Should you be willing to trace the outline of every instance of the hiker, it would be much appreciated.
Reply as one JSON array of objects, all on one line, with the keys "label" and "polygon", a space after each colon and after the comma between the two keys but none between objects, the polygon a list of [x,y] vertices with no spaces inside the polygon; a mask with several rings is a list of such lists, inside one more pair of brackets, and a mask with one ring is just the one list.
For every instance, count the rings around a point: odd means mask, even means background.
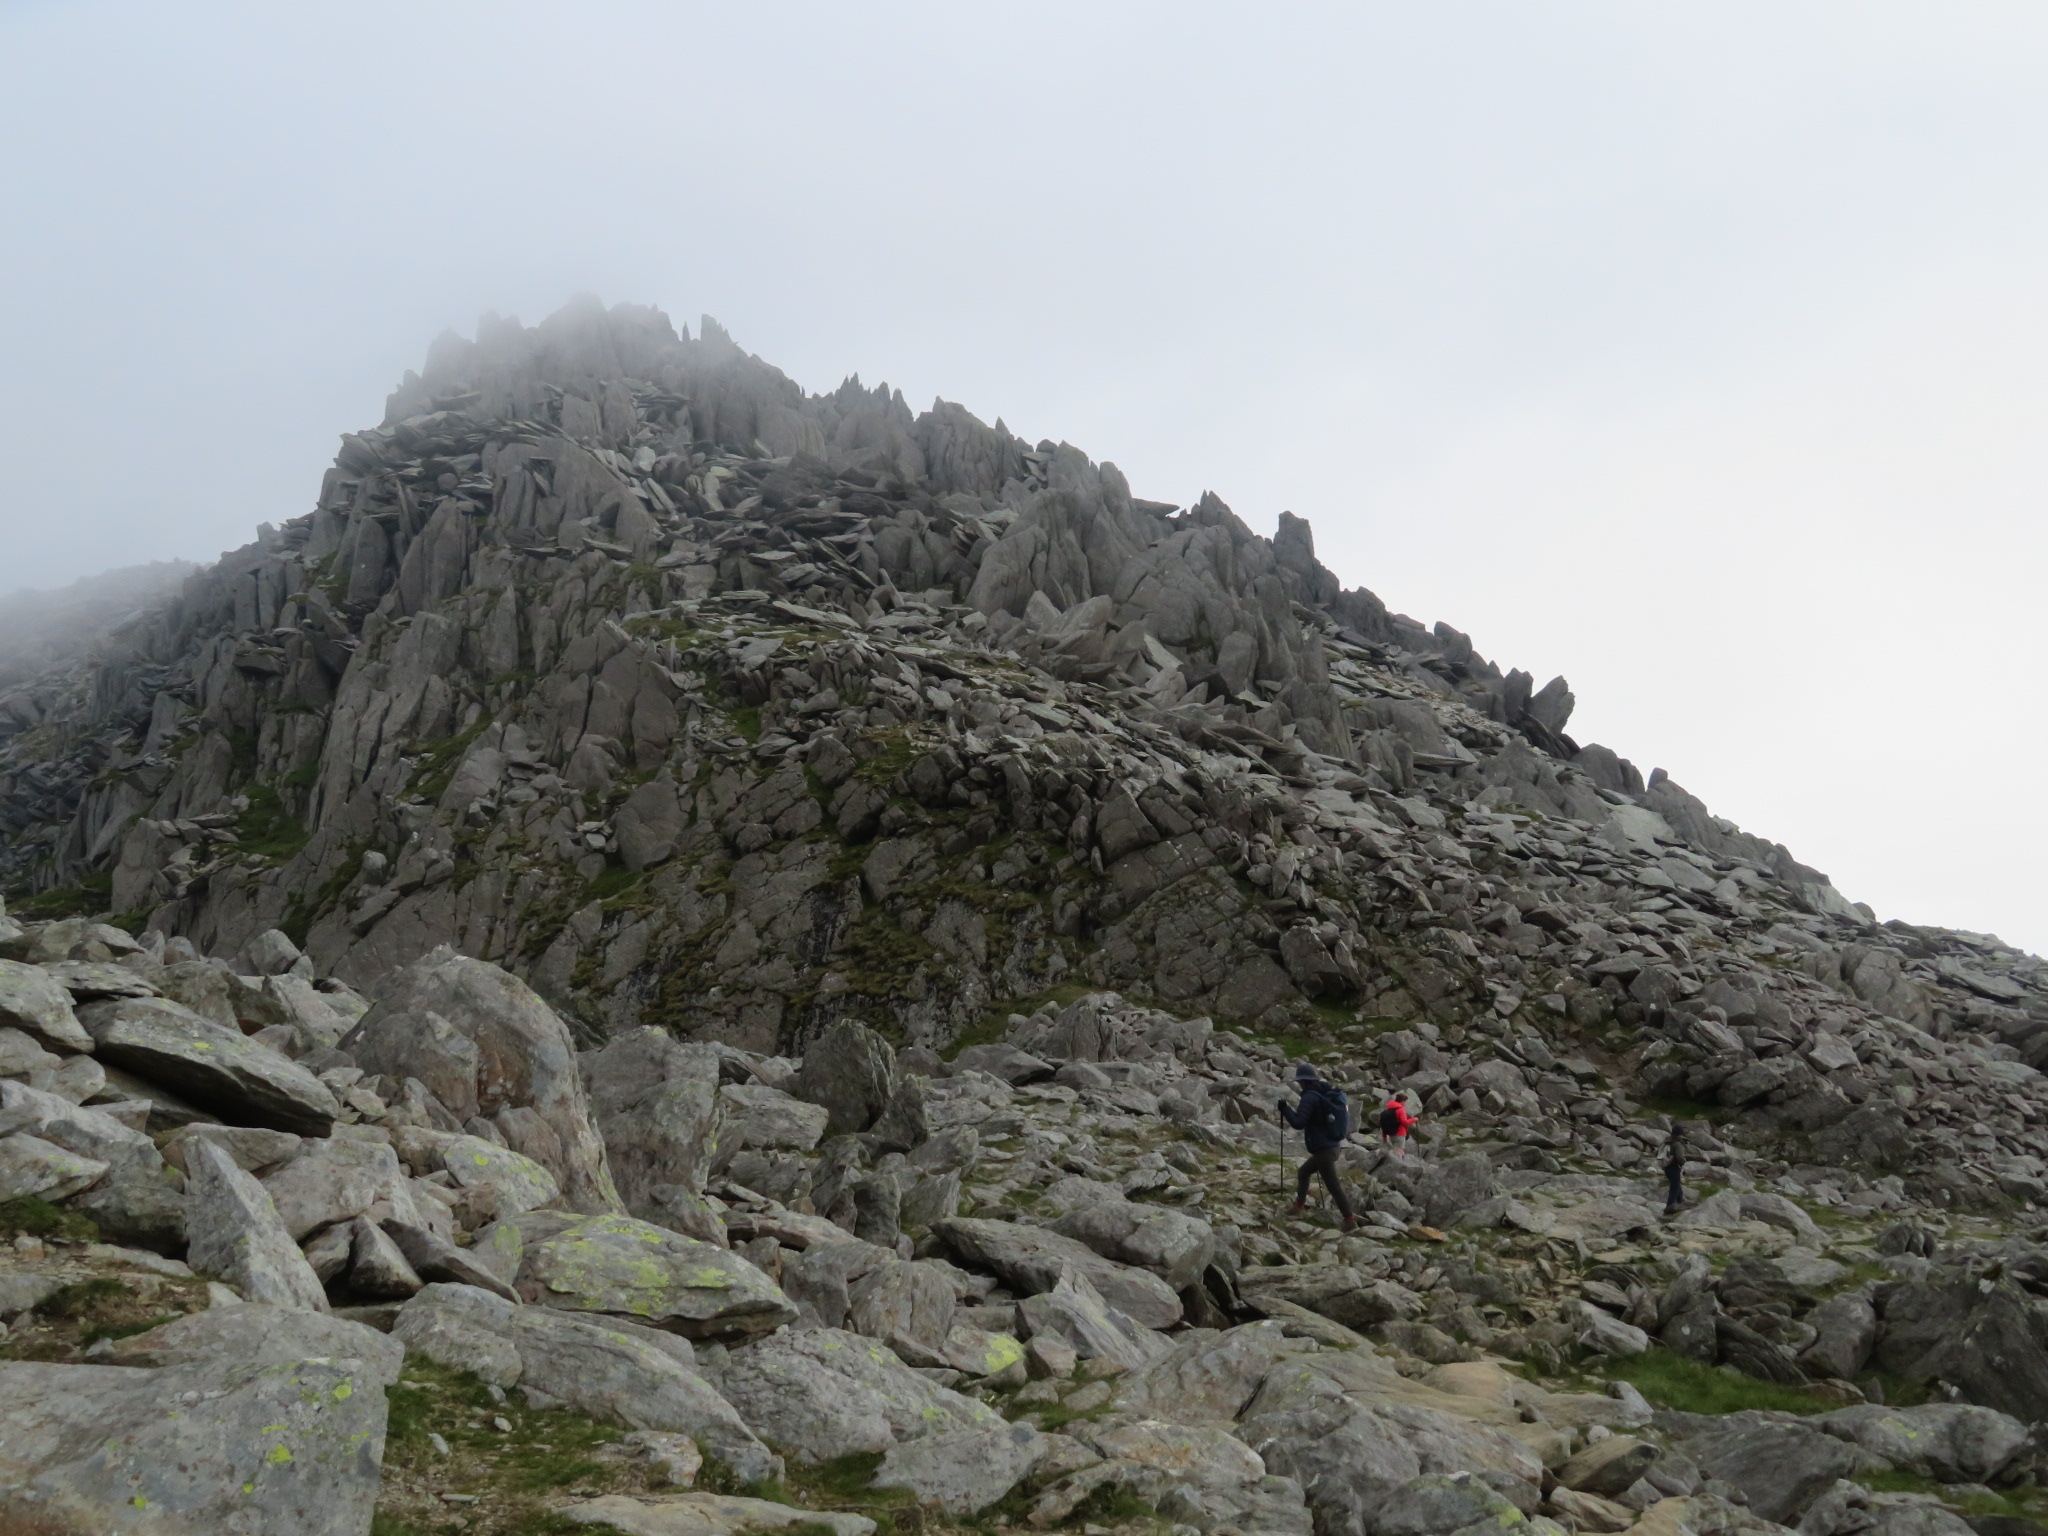
[{"label": "hiker", "polygon": [[1342,1228],[1347,1232],[1357,1227],[1357,1219],[1340,1182],[1336,1164],[1337,1152],[1351,1129],[1350,1112],[1343,1090],[1323,1081],[1313,1066],[1303,1062],[1295,1068],[1295,1079],[1300,1095],[1297,1105],[1289,1105],[1284,1099],[1278,1102],[1279,1115],[1287,1125],[1303,1131],[1308,1157],[1298,1168],[1296,1197],[1290,1209],[1297,1213],[1305,1210],[1311,1174],[1320,1174],[1340,1213]]},{"label": "hiker", "polygon": [[1380,1114],[1379,1126],[1382,1146],[1392,1148],[1397,1156],[1404,1156],[1409,1136],[1418,1119],[1409,1107],[1403,1095],[1397,1092],[1388,1098]]},{"label": "hiker", "polygon": [[1664,1214],[1668,1217],[1676,1213],[1685,1202],[1681,1179],[1688,1152],[1685,1129],[1682,1122],[1673,1119],[1664,1149],[1663,1166],[1668,1185],[1667,1204]]}]

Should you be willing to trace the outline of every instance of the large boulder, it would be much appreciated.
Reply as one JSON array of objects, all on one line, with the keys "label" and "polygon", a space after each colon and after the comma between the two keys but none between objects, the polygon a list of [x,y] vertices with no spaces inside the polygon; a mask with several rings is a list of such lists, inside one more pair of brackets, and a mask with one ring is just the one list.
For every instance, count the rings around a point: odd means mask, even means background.
[{"label": "large boulder", "polygon": [[566,1311],[619,1316],[695,1338],[742,1339],[796,1321],[797,1309],[768,1275],[739,1255],[629,1217],[615,1215],[562,1219],[560,1213],[535,1211],[500,1222],[479,1235],[473,1253],[514,1285],[524,1301]]},{"label": "large boulder", "polygon": [[329,1308],[323,1287],[283,1222],[263,1185],[236,1165],[220,1147],[203,1141],[188,1148],[186,1200],[189,1263],[195,1271],[218,1278],[237,1289],[246,1301],[325,1312]]},{"label": "large boulder", "polygon": [[685,1355],[664,1346],[660,1337],[539,1307],[513,1305],[488,1292],[461,1285],[430,1284],[399,1310],[392,1332],[407,1353],[472,1372],[501,1389],[522,1388],[537,1405],[563,1404],[603,1421],[640,1429],[687,1434],[749,1482],[780,1476],[781,1465],[728,1404],[696,1371]]},{"label": "large boulder", "polygon": [[1079,1360],[1101,1362],[1120,1371],[1134,1371],[1170,1348],[1165,1339],[1108,1304],[1085,1275],[1069,1269],[1051,1290],[1027,1298],[1017,1307],[1021,1330],[1031,1339],[1054,1339],[1070,1347]]},{"label": "large boulder", "polygon": [[584,1080],[603,1140],[614,1184],[628,1212],[637,1218],[696,1236],[707,1236],[702,1219],[706,1180],[723,1147],[718,1056],[709,1046],[682,1044],[659,1028],[647,1027],[623,1032],[601,1049],[580,1058]]},{"label": "large boulder", "polygon": [[1037,1467],[1047,1453],[1046,1437],[1030,1425],[1018,1423],[986,1428],[959,1430],[894,1444],[888,1449],[872,1482],[876,1488],[903,1488],[915,1494],[919,1504],[935,1504],[953,1515],[968,1516],[998,1502]]},{"label": "large boulder", "polygon": [[2010,1279],[1982,1285],[1974,1276],[1935,1275],[1924,1281],[1902,1283],[1879,1290],[1880,1332],[1871,1362],[1881,1369],[1916,1383],[1939,1379],[1955,1386],[1968,1401],[1991,1407],[2029,1422],[2048,1419],[2048,1324]]},{"label": "large boulder", "polygon": [[854,1331],[884,1343],[909,1365],[927,1367],[947,1365],[947,1343],[957,1296],[943,1266],[926,1262],[912,1263],[894,1259],[871,1269],[849,1288],[847,1316]]},{"label": "large boulder", "polygon": [[1267,1375],[1240,1422],[1237,1434],[1261,1456],[1269,1471],[1301,1483],[1320,1529],[1372,1530],[1416,1478],[1465,1472],[1498,1487],[1522,1489],[1524,1502],[1533,1508],[1544,1469],[1540,1455],[1504,1427],[1518,1419],[1511,1406],[1499,1406],[1493,1423],[1474,1415],[1484,1405],[1405,1383],[1385,1362],[1362,1353],[1327,1352],[1295,1360]]},{"label": "large boulder", "polygon": [[327,1136],[341,1110],[329,1089],[305,1067],[228,1026],[216,1023],[167,998],[145,997],[92,1002],[78,1012],[79,1020],[95,1042],[97,1058],[167,1088],[190,1103],[229,1121],[315,1136]]},{"label": "large boulder", "polygon": [[1117,1200],[1102,1202],[1071,1212],[1052,1223],[1050,1230],[1078,1240],[1103,1257],[1152,1272],[1178,1293],[1196,1284],[1215,1255],[1216,1237],[1207,1222],[1164,1207]]},{"label": "large boulder", "polygon": [[256,1304],[212,1308],[183,1316],[147,1331],[113,1342],[109,1359],[116,1364],[149,1367],[203,1365],[229,1359],[252,1365],[284,1364],[319,1358],[342,1358],[360,1361],[366,1375],[381,1389],[396,1382],[404,1361],[403,1345],[386,1334],[356,1322],[308,1309]]},{"label": "large boulder", "polygon": [[367,1072],[420,1080],[460,1122],[479,1117],[520,1125],[520,1111],[531,1110],[548,1134],[530,1137],[508,1133],[505,1140],[547,1167],[571,1209],[591,1213],[618,1210],[621,1204],[606,1165],[604,1145],[594,1127],[569,1030],[529,986],[500,968],[442,946],[385,979],[371,1007],[342,1041],[342,1048]]},{"label": "large boulder", "polygon": [[1974,1404],[1942,1403],[1896,1408],[1866,1403],[1810,1418],[1811,1425],[1857,1445],[1899,1468],[1945,1483],[1991,1483],[2027,1445],[2028,1427],[2008,1414]]},{"label": "large boulder", "polygon": [[1356,1330],[1414,1317],[1422,1308],[1422,1299],[1396,1282],[1374,1279],[1347,1265],[1314,1263],[1298,1265],[1262,1265],[1245,1268],[1238,1276],[1239,1290],[1247,1306],[1256,1312],[1269,1297],[1294,1304]]},{"label": "large boulder", "polygon": [[40,967],[11,960],[0,960],[0,1025],[23,1030],[47,1047],[63,1052],[90,1053],[95,1046],[92,1038],[76,1019],[71,992],[54,976]]},{"label": "large boulder", "polygon": [[935,1222],[931,1229],[967,1266],[992,1272],[1017,1291],[1028,1296],[1052,1290],[1069,1270],[1085,1277],[1107,1303],[1144,1327],[1166,1329],[1181,1321],[1182,1306],[1172,1287],[1149,1272],[1109,1261],[1078,1240],[1053,1232],[1016,1223],[955,1217]]},{"label": "large boulder", "polygon": [[827,1129],[831,1112],[822,1105],[807,1102],[781,1090],[761,1084],[731,1084],[718,1090],[723,1110],[725,1133],[720,1139],[720,1151],[728,1157],[744,1149],[814,1151]]},{"label": "large boulder", "polygon": [[322,1229],[367,1213],[377,1220],[392,1219],[421,1226],[408,1179],[389,1143],[338,1138],[303,1141],[296,1153],[260,1180],[283,1224],[295,1242],[301,1242]]},{"label": "large boulder", "polygon": [[1869,1470],[1883,1470],[1883,1461],[1858,1447],[1790,1414],[1745,1410],[1719,1415],[1695,1415],[1672,1412],[1659,1412],[1656,1423],[1670,1443],[1693,1461],[1707,1477],[1722,1479],[1742,1492],[1750,1509],[1764,1519],[1787,1525],[1797,1523],[1810,1505],[1838,1481]]},{"label": "large boulder", "polygon": [[792,1095],[828,1110],[828,1134],[835,1135],[866,1131],[882,1117],[898,1084],[894,1050],[881,1035],[854,1020],[843,1020],[824,1031],[805,1051],[802,1065],[788,1087]]},{"label": "large boulder", "polygon": [[591,1526],[619,1536],[748,1536],[797,1526],[807,1536],[823,1531],[830,1536],[874,1536],[877,1524],[867,1517],[849,1513],[817,1511],[805,1507],[742,1496],[707,1493],[688,1493],[659,1496],[606,1495],[570,1503],[559,1509],[559,1516],[574,1525]]},{"label": "large boulder", "polygon": [[1291,1479],[1269,1475],[1262,1459],[1223,1427],[1194,1426],[1154,1418],[1119,1424],[1089,1433],[1087,1442],[1115,1464],[1135,1469],[1124,1484],[1173,1520],[1203,1532],[1225,1529],[1260,1532],[1262,1536],[1311,1536],[1313,1521],[1300,1484]]},{"label": "large boulder", "polygon": [[386,1416],[382,1371],[357,1358],[323,1357],[280,1362],[231,1353],[201,1362],[156,1368],[0,1362],[0,1527],[15,1531],[247,1536],[362,1536],[369,1528],[379,1485]]},{"label": "large boulder", "polygon": [[103,1112],[11,1081],[0,1080],[0,1136],[24,1133],[106,1166],[104,1173],[71,1200],[74,1209],[93,1220],[105,1238],[169,1254],[182,1251],[186,1243],[185,1200],[181,1182],[148,1136]]},{"label": "large boulder", "polygon": [[958,1431],[1000,1429],[1004,1422],[988,1408],[919,1376],[881,1343],[836,1329],[822,1328],[800,1332],[786,1331],[731,1353],[714,1374],[715,1384],[748,1424],[767,1441],[805,1462],[821,1462],[852,1454],[884,1452],[899,1442]]},{"label": "large boulder", "polygon": [[1264,1321],[1212,1333],[1193,1333],[1159,1356],[1136,1367],[1117,1387],[1117,1405],[1121,1410],[1183,1424],[1233,1425],[1273,1370],[1290,1358],[1314,1350],[1313,1344],[1287,1336],[1278,1321]]}]

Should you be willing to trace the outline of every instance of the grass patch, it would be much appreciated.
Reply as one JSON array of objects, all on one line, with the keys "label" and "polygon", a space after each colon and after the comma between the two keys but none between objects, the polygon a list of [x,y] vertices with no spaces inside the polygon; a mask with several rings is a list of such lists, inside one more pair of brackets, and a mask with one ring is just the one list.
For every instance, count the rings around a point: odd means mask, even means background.
[{"label": "grass patch", "polygon": [[9,899],[8,915],[23,921],[51,921],[74,917],[91,917],[106,912],[111,904],[112,873],[94,873],[83,876],[77,884]]},{"label": "grass patch", "polygon": [[1802,1389],[1757,1380],[1725,1367],[1711,1366],[1664,1349],[1653,1349],[1643,1354],[1611,1360],[1607,1370],[1609,1378],[1628,1381],[1656,1406],[1700,1414],[1720,1414],[1749,1409],[1777,1410],[1803,1414],[1823,1412],[1839,1405]]},{"label": "grass patch", "polygon": [[62,1210],[36,1197],[24,1196],[0,1203],[0,1237],[26,1236],[77,1243],[97,1242],[100,1235],[96,1224],[88,1218]]},{"label": "grass patch", "polygon": [[243,792],[249,803],[249,808],[238,816],[236,828],[239,850],[279,862],[287,861],[303,849],[311,834],[286,810],[276,785],[258,782],[248,785]]},{"label": "grass patch", "polygon": [[1922,1475],[1902,1470],[1891,1469],[1860,1475],[1854,1480],[1874,1492],[1930,1495],[1940,1498],[1968,1518],[2005,1517],[2039,1521],[2043,1512],[2042,1491],[2031,1484],[1958,1498],[1951,1496],[1940,1483]]},{"label": "grass patch", "polygon": [[[571,1525],[555,1509],[567,1497],[666,1491],[645,1464],[598,1454],[627,1432],[568,1410],[536,1410],[516,1391],[497,1401],[488,1385],[471,1374],[411,1359],[400,1381],[387,1392],[388,1420],[384,1473],[373,1536],[442,1536],[459,1518],[464,1536],[559,1536],[610,1529]],[[479,1502],[454,1508],[439,1500],[442,1492],[473,1494]],[[438,1433],[450,1451],[443,1457],[430,1438]],[[495,1428],[498,1418],[510,1425],[509,1432]]]},{"label": "grass patch", "polygon": [[103,1275],[73,1282],[44,1297],[26,1318],[19,1319],[0,1345],[0,1355],[12,1360],[75,1361],[88,1346],[104,1339],[119,1339],[142,1333],[207,1305],[202,1281],[149,1275],[120,1278]]}]

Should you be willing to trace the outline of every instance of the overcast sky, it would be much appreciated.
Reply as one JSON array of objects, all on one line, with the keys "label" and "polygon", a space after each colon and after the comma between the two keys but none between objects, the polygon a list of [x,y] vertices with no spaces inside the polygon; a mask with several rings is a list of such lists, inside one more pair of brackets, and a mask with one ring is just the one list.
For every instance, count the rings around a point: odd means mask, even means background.
[{"label": "overcast sky", "polygon": [[2048,7],[1949,0],[1200,4],[461,3],[146,4],[0,0],[0,588],[56,585],[115,564],[216,553],[309,506],[340,433],[378,420],[384,395],[437,332],[493,309],[534,321],[578,291],[659,304],[693,329],[703,311],[813,391],[855,371],[1118,462],[1139,494],[1183,503],[1212,488],[1261,529],[1286,507],[1311,519],[1326,564],[1423,621],[1449,620],[1504,666],[1568,675],[1580,702],[1571,730],[1669,772],[1723,815],[1788,846],[1882,916],[1971,928],[2048,949],[2048,800],[2041,684],[2048,385]]}]

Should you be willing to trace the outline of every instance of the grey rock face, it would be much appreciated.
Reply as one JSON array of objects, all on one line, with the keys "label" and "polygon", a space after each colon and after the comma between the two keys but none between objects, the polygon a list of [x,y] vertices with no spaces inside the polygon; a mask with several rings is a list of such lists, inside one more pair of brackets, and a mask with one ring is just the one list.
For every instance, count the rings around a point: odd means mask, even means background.
[{"label": "grey rock face", "polygon": [[408,1353],[479,1374],[501,1388],[523,1387],[537,1401],[554,1400],[601,1420],[635,1428],[688,1434],[749,1482],[781,1475],[781,1463],[693,1368],[662,1347],[635,1333],[546,1308],[519,1306],[470,1286],[433,1284],[400,1309],[392,1334]]},{"label": "grey rock face", "polygon": [[329,1309],[324,1291],[263,1187],[253,1176],[236,1167],[223,1150],[204,1142],[189,1149],[186,1185],[188,1260],[194,1270],[233,1285],[247,1301],[322,1312]]},{"label": "grey rock face", "polygon": [[360,1536],[368,1527],[377,1493],[385,1423],[384,1394],[378,1372],[353,1358],[315,1358],[275,1363],[213,1359],[203,1364],[150,1368],[0,1363],[0,1520],[22,1530],[220,1532],[227,1536],[270,1536],[286,1530],[311,1536]]},{"label": "grey rock face", "polygon": [[341,1043],[364,1070],[423,1081],[459,1120],[500,1117],[507,1112],[530,1108],[553,1135],[546,1155],[530,1152],[555,1177],[570,1208],[588,1212],[616,1210],[620,1204],[606,1167],[603,1143],[595,1132],[568,1030],[557,1015],[527,985],[496,966],[455,953],[444,945],[387,978],[375,1003]]},{"label": "grey rock face", "polygon": [[807,1102],[775,1088],[754,1084],[727,1085],[717,1091],[723,1107],[724,1134],[720,1139],[720,1149],[728,1154],[751,1148],[808,1151],[814,1149],[825,1134],[831,1113],[824,1106]]},{"label": "grey rock face", "polygon": [[327,1135],[340,1109],[331,1092],[312,1074],[293,1061],[243,1036],[239,1029],[212,1022],[165,998],[116,999],[87,1005],[78,1015],[103,1062],[130,1070],[231,1121],[315,1136]]},{"label": "grey rock face", "polygon": [[1971,1404],[1927,1404],[1901,1408],[1861,1405],[1817,1416],[1811,1422],[1818,1428],[1857,1445],[1895,1466],[1944,1483],[1992,1483],[2028,1442],[2028,1426],[2004,1413]]}]

